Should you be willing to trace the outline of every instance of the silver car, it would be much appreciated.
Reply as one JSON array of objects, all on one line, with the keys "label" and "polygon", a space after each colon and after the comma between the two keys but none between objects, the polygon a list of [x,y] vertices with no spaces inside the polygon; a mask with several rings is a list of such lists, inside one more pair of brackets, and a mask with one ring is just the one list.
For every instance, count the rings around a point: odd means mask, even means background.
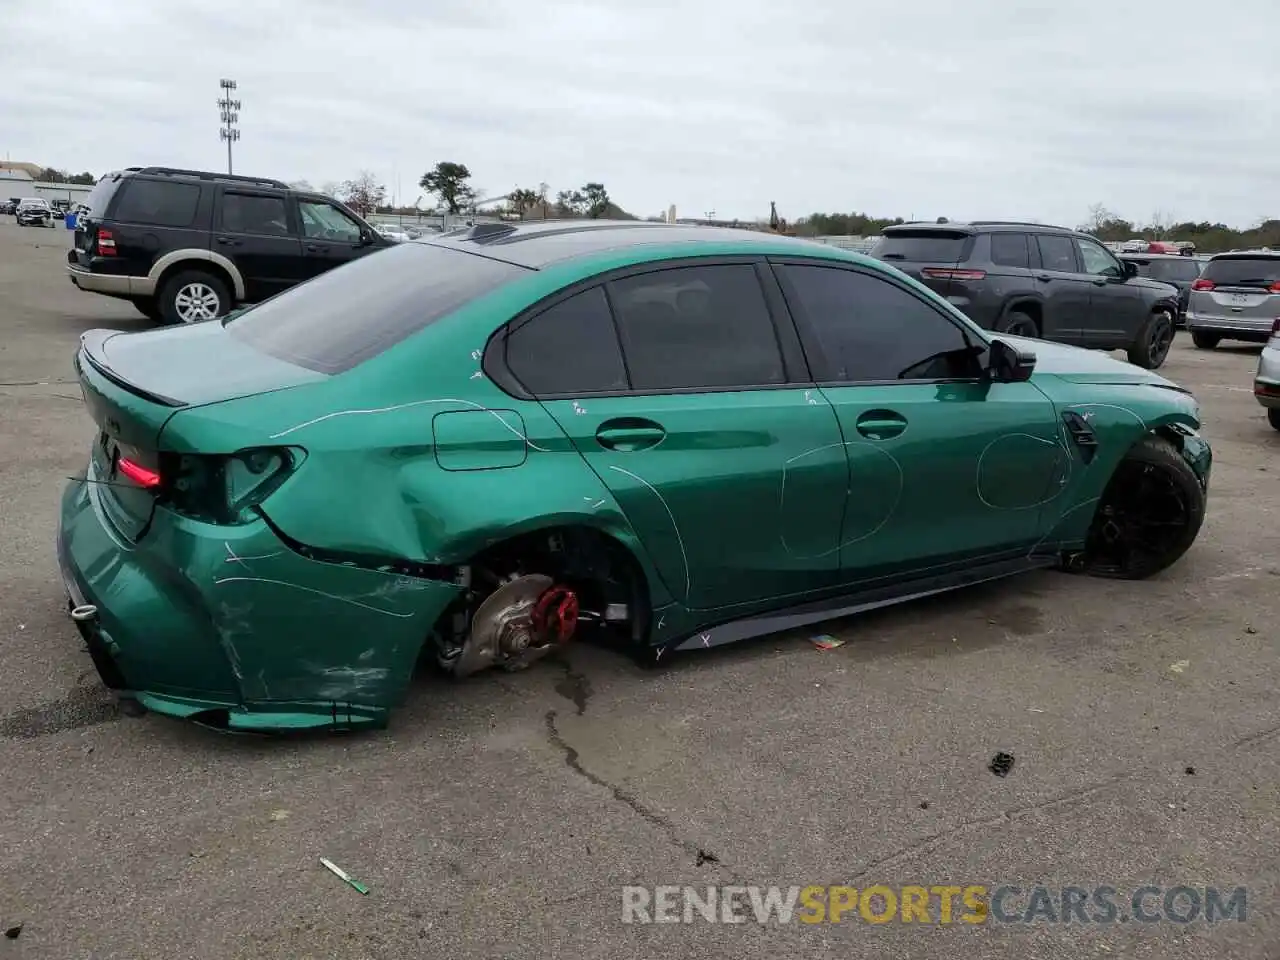
[{"label": "silver car", "polygon": [[1264,348],[1259,360],[1254,383],[1254,394],[1260,404],[1267,410],[1268,420],[1273,428],[1280,431],[1280,319],[1275,319],[1273,323],[1270,337]]},{"label": "silver car", "polygon": [[1280,314],[1280,251],[1250,251],[1216,255],[1209,260],[1199,278],[1192,282],[1186,321],[1196,347],[1212,350],[1223,338],[1264,344],[1271,335],[1274,321]]}]

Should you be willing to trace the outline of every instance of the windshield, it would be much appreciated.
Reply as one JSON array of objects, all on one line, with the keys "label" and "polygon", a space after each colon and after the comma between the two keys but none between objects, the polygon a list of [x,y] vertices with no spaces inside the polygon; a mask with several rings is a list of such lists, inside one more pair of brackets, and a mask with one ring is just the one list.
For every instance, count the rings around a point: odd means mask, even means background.
[{"label": "windshield", "polygon": [[119,185],[120,179],[117,174],[109,174],[100,179],[83,201],[81,207],[83,214],[95,213],[101,216],[105,214],[109,201]]},{"label": "windshield", "polygon": [[1211,280],[1218,286],[1257,286],[1266,287],[1280,280],[1280,256],[1229,256],[1216,258],[1209,262],[1202,275],[1204,279]]},{"label": "windshield", "polygon": [[970,235],[953,231],[928,230],[912,231],[895,231],[884,235],[871,250],[871,256],[884,260],[943,263],[957,263],[966,258],[971,240]]},{"label": "windshield", "polygon": [[28,199],[23,199],[19,205],[20,208],[48,208],[47,200],[30,198]]},{"label": "windshield", "polygon": [[395,244],[321,275],[223,321],[233,336],[268,355],[326,374],[343,372],[378,354],[470,302],[529,272],[526,268],[434,244]]}]

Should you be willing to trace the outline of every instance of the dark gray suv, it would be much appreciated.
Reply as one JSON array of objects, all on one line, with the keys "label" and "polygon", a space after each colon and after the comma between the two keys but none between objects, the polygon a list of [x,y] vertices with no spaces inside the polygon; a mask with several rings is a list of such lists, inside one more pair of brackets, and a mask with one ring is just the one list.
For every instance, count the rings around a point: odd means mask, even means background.
[{"label": "dark gray suv", "polygon": [[1091,235],[1064,228],[1028,223],[983,221],[967,223],[914,223],[887,227],[870,254],[934,289],[984,328],[1092,348],[1127,350],[1129,361],[1150,370],[1163,365],[1173,341],[1179,309],[1179,294],[1174,286],[1138,276],[1137,266],[1123,263]]}]

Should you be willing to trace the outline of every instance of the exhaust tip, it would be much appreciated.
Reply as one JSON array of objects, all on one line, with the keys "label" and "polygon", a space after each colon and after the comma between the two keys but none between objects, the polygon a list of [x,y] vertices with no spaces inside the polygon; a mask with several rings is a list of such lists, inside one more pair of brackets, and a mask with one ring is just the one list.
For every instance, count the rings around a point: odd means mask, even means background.
[{"label": "exhaust tip", "polygon": [[95,605],[89,604],[82,604],[73,608],[70,613],[72,619],[78,622],[82,622],[94,619],[97,615],[98,609]]}]

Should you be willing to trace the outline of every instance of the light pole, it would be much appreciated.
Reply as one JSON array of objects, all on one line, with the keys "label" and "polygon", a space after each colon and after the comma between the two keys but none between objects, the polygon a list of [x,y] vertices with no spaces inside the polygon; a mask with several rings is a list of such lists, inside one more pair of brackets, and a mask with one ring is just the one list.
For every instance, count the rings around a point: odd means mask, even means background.
[{"label": "light pole", "polygon": [[232,92],[236,90],[236,81],[224,78],[220,80],[221,98],[217,101],[220,108],[220,117],[223,125],[220,129],[220,138],[226,142],[227,150],[227,166],[228,174],[233,173],[232,158],[232,144],[240,139],[240,131],[235,125],[238,120],[241,101],[231,97]]}]

